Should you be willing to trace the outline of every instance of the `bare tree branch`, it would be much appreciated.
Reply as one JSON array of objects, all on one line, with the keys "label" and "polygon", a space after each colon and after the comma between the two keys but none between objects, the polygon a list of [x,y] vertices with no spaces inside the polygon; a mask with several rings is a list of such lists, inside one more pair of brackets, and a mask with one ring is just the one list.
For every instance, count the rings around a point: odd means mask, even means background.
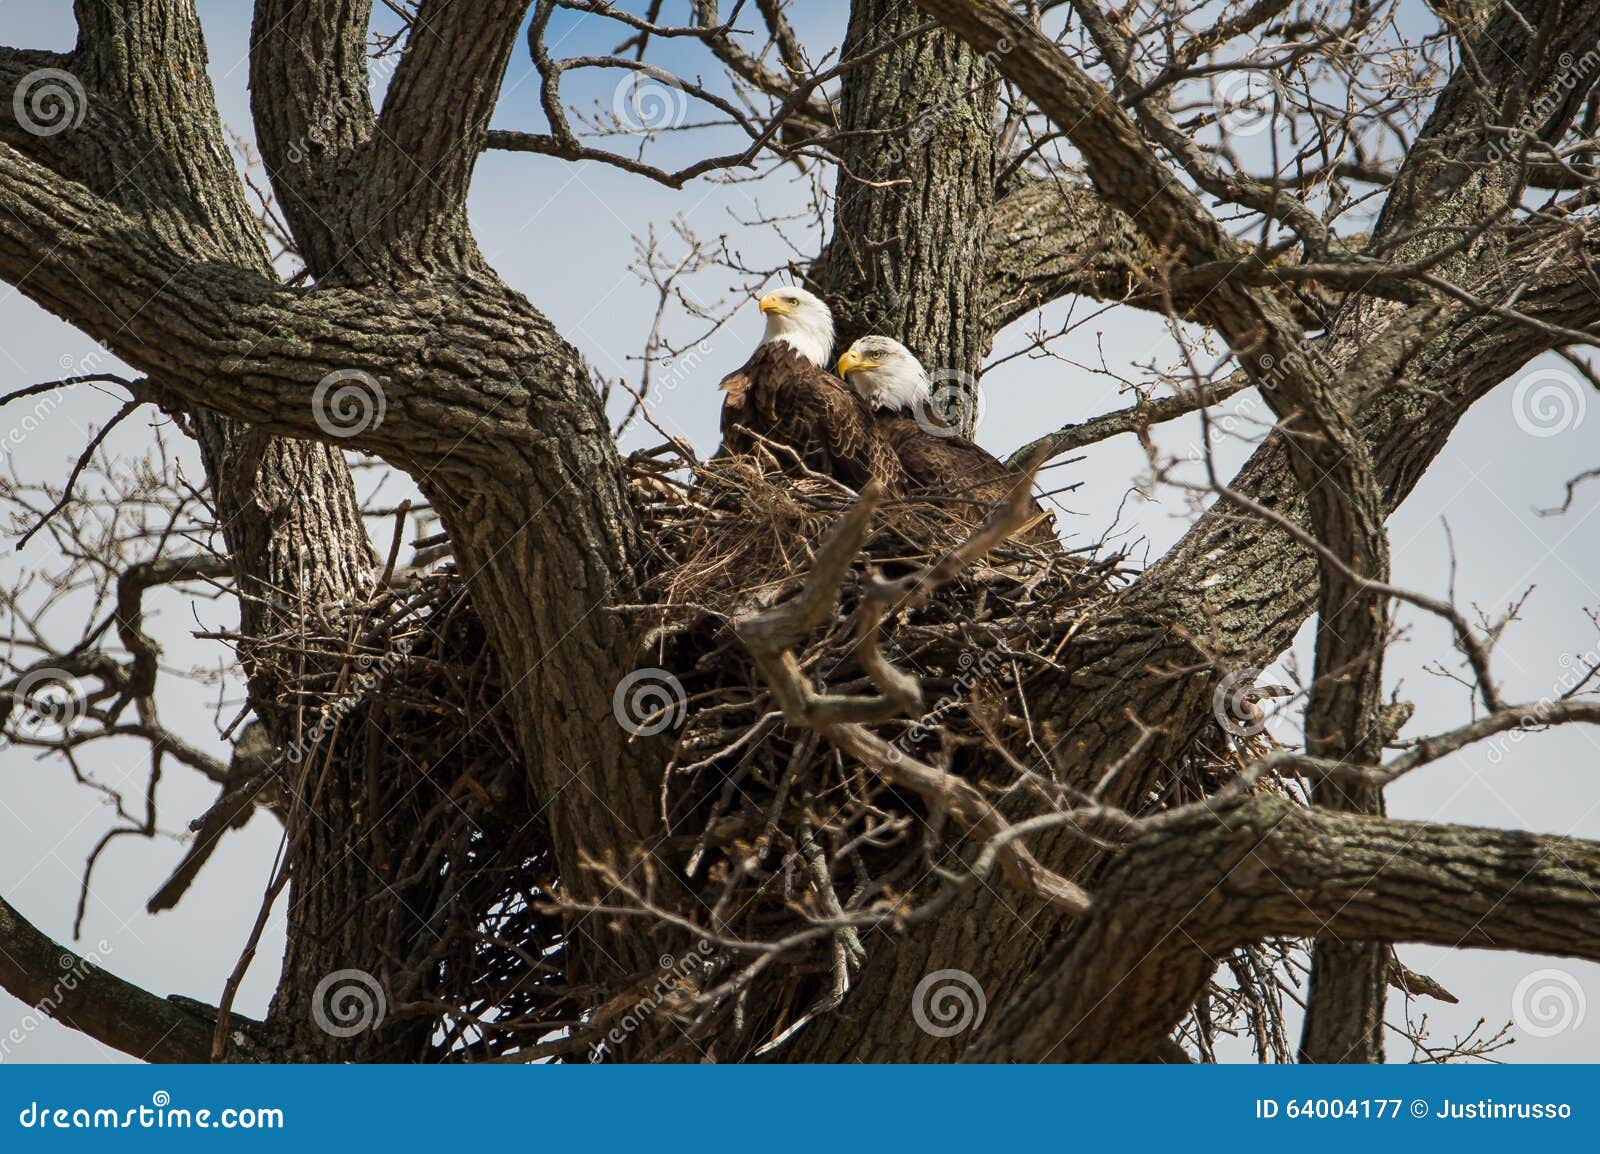
[{"label": "bare tree branch", "polygon": [[1187,1012],[1221,955],[1242,943],[1274,936],[1316,936],[1345,941],[1422,942],[1454,948],[1485,948],[1600,959],[1600,847],[1591,842],[1511,831],[1408,822],[1298,807],[1278,799],[1262,798],[1219,809],[1201,803],[1159,821],[1122,854],[1108,873],[1088,914],[1074,923],[1030,990],[1003,1011],[969,1058],[985,1061],[1139,1061],[1154,1050]]},{"label": "bare tree branch", "polygon": [[0,987],[38,1012],[85,1033],[108,1046],[139,1059],[152,1062],[203,1062],[209,1054],[211,1027],[201,1016],[111,975],[102,968],[103,957],[83,957],[47,938],[5,901],[0,898]]}]

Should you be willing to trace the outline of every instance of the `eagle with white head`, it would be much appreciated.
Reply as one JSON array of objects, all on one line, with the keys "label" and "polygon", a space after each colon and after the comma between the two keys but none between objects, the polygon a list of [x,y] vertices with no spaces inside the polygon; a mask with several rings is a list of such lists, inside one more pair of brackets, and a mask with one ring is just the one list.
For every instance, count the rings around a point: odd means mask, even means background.
[{"label": "eagle with white head", "polygon": [[[958,435],[935,403],[928,371],[903,343],[883,335],[869,335],[856,340],[838,361],[837,372],[875,412],[875,422],[893,448],[913,490],[961,498],[981,506],[991,506],[1006,499],[1017,474],[976,443]],[[1040,519],[1021,535],[1032,541],[1055,541],[1054,530],[1044,509],[1034,502]]]},{"label": "eagle with white head", "polygon": [[894,453],[865,403],[826,368],[834,340],[834,322],[827,304],[799,286],[786,286],[759,297],[759,308],[767,322],[762,342],[748,361],[720,383],[725,396],[721,417],[724,453],[750,453],[763,440],[790,450],[803,468],[834,477],[859,490],[874,479],[883,483],[893,492],[905,488],[905,476]]}]

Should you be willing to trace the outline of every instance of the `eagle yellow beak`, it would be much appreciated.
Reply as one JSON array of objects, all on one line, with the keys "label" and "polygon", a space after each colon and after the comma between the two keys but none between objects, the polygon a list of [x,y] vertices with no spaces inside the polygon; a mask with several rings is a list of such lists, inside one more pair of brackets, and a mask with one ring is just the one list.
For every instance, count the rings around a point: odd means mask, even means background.
[{"label": "eagle yellow beak", "polygon": [[851,371],[870,370],[879,367],[879,363],[861,355],[852,349],[846,351],[839,361],[837,367],[837,373],[840,378],[845,378]]},{"label": "eagle yellow beak", "polygon": [[796,310],[784,301],[778,294],[772,293],[759,298],[759,311],[764,314],[769,313],[775,313],[779,315],[790,315]]}]

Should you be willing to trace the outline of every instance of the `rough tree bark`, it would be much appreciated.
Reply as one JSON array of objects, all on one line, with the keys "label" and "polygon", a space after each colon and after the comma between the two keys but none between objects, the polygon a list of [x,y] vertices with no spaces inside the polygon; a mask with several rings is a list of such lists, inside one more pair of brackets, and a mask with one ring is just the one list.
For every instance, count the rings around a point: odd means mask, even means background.
[{"label": "rough tree bark", "polygon": [[[275,277],[263,238],[230,158],[206,69],[206,51],[198,17],[187,0],[79,0],[75,7],[80,33],[77,49],[59,63],[83,82],[91,96],[93,116],[80,131],[41,139],[8,119],[0,125],[8,144],[42,151],[42,158],[119,207],[189,259],[223,261],[265,277]],[[278,663],[263,651],[270,640],[320,631],[316,606],[344,604],[371,587],[375,561],[360,517],[353,483],[338,445],[272,436],[197,404],[177,408],[191,421],[239,592],[241,648],[252,708],[280,746],[295,739],[298,719],[285,711]],[[291,998],[300,984],[309,992],[326,968],[288,966],[279,995]],[[21,56],[4,61],[7,87],[12,90],[36,60]],[[348,922],[343,909],[325,926],[307,926],[301,942],[329,940],[329,927]],[[160,373],[150,374],[150,398],[161,404],[170,397]],[[346,857],[347,830],[324,860],[332,864]],[[348,949],[342,965],[372,964],[360,949]],[[309,1016],[287,1018],[303,1031],[313,1030]],[[325,872],[309,861],[307,877]],[[353,902],[361,890],[353,886],[346,893]]]},{"label": "rough tree bark", "polygon": [[[316,421],[308,387],[334,370],[379,371],[362,346],[387,340],[418,374],[477,400],[456,411],[468,424],[416,440],[406,463],[441,513],[493,637],[518,657],[507,665],[538,796],[566,798],[555,836],[575,894],[585,893],[584,853],[631,868],[650,845],[652,743],[630,743],[611,715],[611,688],[631,664],[633,640],[621,620],[589,608],[608,597],[628,600],[638,548],[603,415],[580,359],[538,312],[483,267],[461,212],[466,188],[525,4],[423,6],[422,19],[437,31],[398,69],[377,144],[371,146],[363,48],[369,4],[263,5],[255,45],[272,40],[274,66],[253,65],[259,140],[297,243],[339,307],[298,331],[271,312],[276,280],[223,148],[191,2],[133,0],[120,15],[86,2],[83,41],[138,72],[127,84],[160,108],[161,122],[147,128],[91,86],[86,131],[42,138],[6,124],[7,155],[47,185],[54,171],[85,178],[76,156],[105,157],[104,184],[123,198],[97,197],[88,179],[78,205],[152,261],[122,266],[122,242],[100,249],[99,270],[51,291],[39,277],[40,298],[96,318],[84,327],[148,376],[153,398],[208,413],[208,459],[224,470],[257,459],[284,470],[256,488],[225,471],[212,488],[258,521],[239,535],[242,558],[255,546],[268,554],[244,581],[291,593],[308,581],[305,604],[337,604],[371,577],[371,558],[336,440]],[[357,767],[337,767],[310,785],[328,822],[312,822],[297,865],[309,879],[336,869],[341,886],[318,886],[318,901],[289,903],[295,938],[275,1009],[291,1054],[328,1054],[341,1043],[316,1030],[307,1006],[316,983],[337,968],[377,968],[380,943],[362,940],[361,896],[387,883],[350,851],[355,831]],[[648,969],[655,948],[587,923],[577,927],[579,965],[592,975]],[[250,401],[252,368],[295,347],[306,355],[281,420],[264,421],[266,407]],[[258,315],[253,335],[216,341],[205,329],[235,308]],[[388,420],[372,431],[427,427],[428,413],[406,413],[413,398],[390,391]],[[363,1035],[364,1057],[412,1057],[418,1039]],[[457,452],[467,427],[498,430],[513,452]],[[78,66],[83,46],[69,61],[18,52],[4,59],[12,82],[39,65]],[[247,621],[260,639],[303,628],[303,613]],[[38,217],[12,220],[17,252],[41,241]],[[434,355],[440,331],[465,333],[450,362]],[[448,89],[465,93],[442,117],[433,93]],[[144,141],[168,139],[190,171]],[[62,234],[58,255],[96,247]],[[154,151],[156,160],[125,181],[116,158],[130,170]],[[212,403],[233,388],[248,410]],[[253,686],[270,718],[273,686]],[[484,481],[510,471],[520,478],[507,486]],[[292,151],[317,179],[286,162]],[[266,430],[320,441],[265,438]],[[397,330],[395,306],[414,319]]]},{"label": "rough tree bark", "polygon": [[[987,306],[987,274],[982,260],[996,188],[996,74],[985,60],[950,33],[935,31],[903,40],[844,76],[840,102],[843,138],[839,144],[832,241],[822,262],[821,287],[835,309],[839,350],[868,333],[890,334],[903,341],[952,393],[947,402],[970,436],[978,416],[976,380],[995,331]],[[844,60],[864,56],[928,23],[910,0],[855,0],[842,52]]]}]

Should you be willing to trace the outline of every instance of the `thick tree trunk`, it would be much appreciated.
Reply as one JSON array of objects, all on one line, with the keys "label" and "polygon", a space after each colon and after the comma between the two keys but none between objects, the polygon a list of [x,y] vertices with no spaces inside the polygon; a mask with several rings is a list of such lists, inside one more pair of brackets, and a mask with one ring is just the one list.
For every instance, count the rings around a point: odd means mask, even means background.
[{"label": "thick tree trunk", "polygon": [[[1110,764],[1125,766],[1105,800],[1135,810],[1209,718],[1217,662],[1235,668],[1266,666],[1287,645],[1316,604],[1320,570],[1311,554],[1276,530],[1220,507],[1209,514],[1096,624],[1063,652],[1062,661],[1074,669],[1070,680],[1033,702],[1035,712],[1050,717],[1057,773],[1090,786]],[[1063,927],[1059,916],[1007,893],[979,889],[958,903],[938,924],[917,928],[893,949],[872,957],[857,981],[853,1004],[904,1008],[907,1013],[839,1014],[800,1039],[792,1056],[805,1060],[949,1060],[961,1053],[967,1038],[939,1039],[917,1028],[909,1012],[917,984],[926,974],[953,966],[970,971],[991,1004],[1009,1001]],[[1450,382],[1445,394],[1427,398],[1402,390],[1379,391],[1360,418],[1361,431],[1376,458],[1384,513],[1394,510],[1439,451],[1466,406],[1501,381],[1543,346],[1530,331],[1471,323],[1463,313],[1444,336],[1424,343],[1407,366],[1412,379]],[[1232,483],[1235,489],[1302,524],[1313,523],[1279,437],[1273,437]],[[1072,836],[1043,837],[1035,844],[1042,861],[1072,879],[1089,885],[1103,861]],[[1385,339],[1369,318],[1351,318],[1319,343],[1323,361],[1341,367]],[[1455,201],[1430,203],[1427,212],[1478,217],[1484,210],[1481,188],[1472,188]],[[1447,122],[1429,128],[1456,148],[1471,149],[1471,141],[1454,140]],[[1370,965],[1361,988],[1369,993],[1355,1004],[1370,1008],[1376,995]],[[1156,728],[1152,736],[1128,722],[1130,715]],[[1579,41],[1586,31],[1568,27],[1563,33]],[[1007,54],[1001,67],[1019,64],[1017,54]]]},{"label": "thick tree trunk", "polygon": [[[997,76],[989,63],[951,34],[936,30],[915,36],[846,73],[842,93],[843,129],[849,134],[841,144],[833,232],[820,279],[838,320],[838,350],[870,332],[902,339],[934,376],[937,399],[959,400],[964,433],[971,433],[978,415],[975,390],[981,363],[992,342],[984,256],[995,193]],[[843,60],[871,52],[928,22],[910,0],[853,0]]]},{"label": "thick tree trunk", "polygon": [[[341,637],[324,637],[328,608],[350,604],[371,591],[375,561],[342,452],[332,445],[268,435],[206,409],[194,407],[190,412],[225,541],[233,558],[240,608],[240,654],[247,674],[251,705],[280,751],[298,739],[308,720],[289,704],[294,687],[284,680],[291,667],[310,679],[304,653],[334,652]],[[171,195],[187,210],[164,230],[176,247],[197,259],[220,259],[271,278],[275,272],[227,150],[207,74],[204,40],[191,0],[80,0],[76,73],[96,96],[111,100],[145,132],[152,152],[121,160],[119,151],[103,150],[91,171],[91,186],[126,207],[155,219],[163,197],[149,196],[148,168],[164,166]],[[362,940],[370,921],[348,916],[375,886],[371,871],[356,867],[349,845],[356,830],[347,790],[361,787],[365,775],[337,767],[328,793],[319,799],[317,835],[295,844],[291,857],[297,884],[290,890],[288,941],[274,1018],[288,1056],[335,1057],[349,1052],[317,1026],[308,1001],[324,974],[346,967],[377,969],[380,943]],[[375,1033],[362,1056],[370,1059],[415,1057],[414,1043],[383,1050]],[[290,797],[291,822],[304,820],[305,798]],[[306,900],[302,890],[320,889],[322,900]]]}]

